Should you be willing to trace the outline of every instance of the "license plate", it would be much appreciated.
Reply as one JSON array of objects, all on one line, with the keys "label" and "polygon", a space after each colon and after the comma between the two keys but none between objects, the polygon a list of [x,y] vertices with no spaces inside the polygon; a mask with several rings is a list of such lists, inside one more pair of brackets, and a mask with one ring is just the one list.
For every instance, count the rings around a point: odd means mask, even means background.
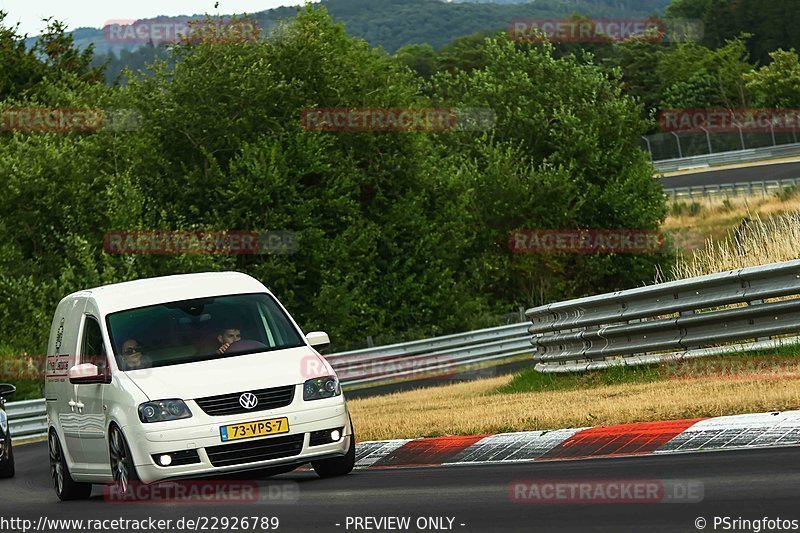
[{"label": "license plate", "polygon": [[282,417],[283,418],[270,419],[223,426],[220,429],[221,440],[224,442],[234,440],[285,433],[289,432],[288,418]]}]

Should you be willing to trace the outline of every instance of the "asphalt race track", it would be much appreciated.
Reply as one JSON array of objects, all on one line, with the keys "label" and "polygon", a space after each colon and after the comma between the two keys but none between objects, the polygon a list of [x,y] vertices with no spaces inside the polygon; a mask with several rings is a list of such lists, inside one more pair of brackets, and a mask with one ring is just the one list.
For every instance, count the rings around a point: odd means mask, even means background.
[{"label": "asphalt race track", "polygon": [[[267,497],[257,503],[202,505],[183,503],[110,503],[104,500],[103,488],[96,486],[91,501],[58,502],[50,483],[45,442],[16,447],[17,478],[0,481],[0,518],[51,518],[96,519],[171,519],[209,517],[279,517],[279,531],[418,531],[415,522],[423,517],[447,517],[453,519],[452,526],[424,529],[430,531],[494,532],[505,531],[698,531],[694,523],[700,516],[707,521],[705,530],[714,531],[713,516],[759,520],[763,519],[800,520],[800,447],[570,461],[399,469],[359,470],[344,478],[321,480],[312,472],[296,472],[258,481],[260,494],[281,493],[289,486],[292,499]],[[664,480],[687,480],[702,484],[702,500],[698,503],[604,503],[584,504],[511,502],[508,485],[518,480]],[[364,527],[346,526],[348,517],[383,517],[410,516],[412,526],[407,529]],[[252,473],[238,479],[255,479]],[[1,528],[5,531],[18,531],[22,529]],[[209,531],[213,522],[204,523]]]},{"label": "asphalt race track", "polygon": [[753,182],[794,178],[800,178],[800,162],[790,162],[792,163],[769,164],[736,168],[693,173],[661,178],[662,185],[666,189],[694,186],[725,184],[743,182]]}]

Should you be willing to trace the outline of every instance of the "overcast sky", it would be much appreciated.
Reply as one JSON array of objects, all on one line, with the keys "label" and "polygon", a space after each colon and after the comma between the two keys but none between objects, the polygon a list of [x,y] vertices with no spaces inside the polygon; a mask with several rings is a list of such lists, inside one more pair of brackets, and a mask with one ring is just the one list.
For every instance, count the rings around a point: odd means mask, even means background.
[{"label": "overcast sky", "polygon": [[304,4],[304,0],[218,0],[219,7],[215,9],[216,0],[131,0],[127,1],[111,0],[0,0],[0,9],[8,13],[5,25],[20,23],[19,32],[32,36],[40,34],[44,26],[40,19],[53,17],[66,23],[71,30],[80,27],[89,27],[102,28],[106,21],[148,18],[164,15],[170,16],[200,14],[208,13],[212,15],[242,13],[252,13],[282,6]]}]

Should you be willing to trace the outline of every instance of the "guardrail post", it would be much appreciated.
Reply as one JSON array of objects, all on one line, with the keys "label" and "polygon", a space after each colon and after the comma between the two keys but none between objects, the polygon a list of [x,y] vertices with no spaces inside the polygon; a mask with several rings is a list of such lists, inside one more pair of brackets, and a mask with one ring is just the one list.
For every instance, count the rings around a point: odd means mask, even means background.
[{"label": "guardrail post", "polygon": [[676,138],[678,151],[679,154],[679,158],[683,159],[682,147],[681,149],[680,139],[676,132],[673,131],[672,134]]},{"label": "guardrail post", "polygon": [[704,131],[706,135],[707,144],[708,146],[709,154],[713,154],[713,150],[710,138],[710,136],[709,131],[702,127],[700,129]]},{"label": "guardrail post", "polygon": [[[679,316],[681,317],[688,316],[692,316],[696,314],[696,311],[692,309],[688,310],[687,310],[679,312]],[[686,350],[691,350],[700,348],[700,346],[684,346],[685,351]],[[681,344],[682,346],[682,342],[681,340]]]},{"label": "guardrail post", "polygon": [[[761,298],[756,300],[746,302],[748,306],[763,304],[764,302]],[[766,337],[757,337],[756,340],[759,341],[766,341],[774,339],[771,335]]]},{"label": "guardrail post", "polygon": [[642,137],[645,141],[647,145],[649,154],[650,156],[650,161],[653,162],[653,154],[651,144],[649,140],[646,136],[642,136]]}]

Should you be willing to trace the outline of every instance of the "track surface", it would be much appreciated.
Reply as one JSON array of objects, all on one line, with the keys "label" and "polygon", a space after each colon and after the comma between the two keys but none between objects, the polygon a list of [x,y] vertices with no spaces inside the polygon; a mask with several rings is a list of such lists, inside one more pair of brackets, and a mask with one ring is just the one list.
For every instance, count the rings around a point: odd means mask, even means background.
[{"label": "track surface", "polygon": [[[297,501],[207,505],[183,504],[112,504],[104,501],[102,488],[96,486],[91,501],[59,503],[50,485],[45,442],[16,447],[17,478],[0,481],[0,517],[101,519],[106,518],[171,518],[208,516],[277,516],[281,522],[278,531],[379,531],[375,529],[346,528],[346,517],[410,516],[412,524],[420,517],[454,517],[452,531],[697,531],[694,524],[699,516],[709,521],[705,531],[713,531],[713,516],[756,519],[764,517],[800,520],[800,447],[572,461],[402,469],[359,470],[344,478],[321,480],[312,472],[296,472],[258,481],[262,492],[267,493],[270,487],[291,487]],[[704,497],[700,503],[670,504],[548,504],[514,503],[509,500],[509,483],[519,480],[628,480],[633,479],[666,480],[691,480],[703,484]],[[252,473],[239,479],[257,479]]]},{"label": "track surface", "polygon": [[732,183],[787,179],[800,177],[800,162],[789,162],[791,163],[769,164],[729,169],[715,170],[661,178],[661,182],[664,188],[668,189],[693,186],[727,184]]}]

